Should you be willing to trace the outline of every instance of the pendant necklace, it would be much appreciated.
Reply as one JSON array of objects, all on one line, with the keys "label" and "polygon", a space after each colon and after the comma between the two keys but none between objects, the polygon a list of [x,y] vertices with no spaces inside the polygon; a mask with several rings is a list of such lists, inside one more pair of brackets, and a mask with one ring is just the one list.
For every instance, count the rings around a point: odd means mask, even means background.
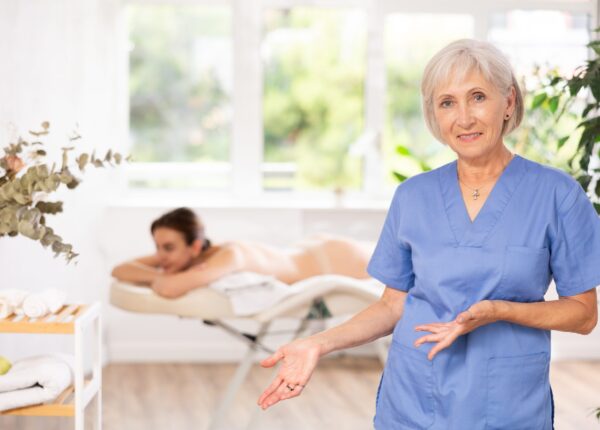
[{"label": "pendant necklace", "polygon": [[[460,178],[459,174],[458,173],[458,165],[457,167],[457,177],[460,183],[461,183],[470,190],[471,190],[471,195],[473,198],[473,200],[477,200],[480,196],[481,195],[479,190],[483,188],[482,186],[475,188],[473,188],[464,183]],[[505,164],[500,174],[504,171],[507,166],[512,159],[514,155],[514,154],[511,153],[511,155],[507,162]]]}]

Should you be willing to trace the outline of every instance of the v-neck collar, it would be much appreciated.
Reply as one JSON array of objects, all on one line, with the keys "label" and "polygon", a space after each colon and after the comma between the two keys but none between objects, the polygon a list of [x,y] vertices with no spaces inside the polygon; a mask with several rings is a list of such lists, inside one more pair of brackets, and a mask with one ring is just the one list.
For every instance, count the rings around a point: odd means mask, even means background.
[{"label": "v-neck collar", "polygon": [[440,170],[438,175],[446,213],[452,231],[454,235],[457,246],[481,247],[488,235],[500,218],[513,193],[521,180],[526,170],[526,164],[523,158],[515,154],[498,179],[479,212],[472,222],[470,218],[460,189],[458,181],[456,160],[443,166]]}]

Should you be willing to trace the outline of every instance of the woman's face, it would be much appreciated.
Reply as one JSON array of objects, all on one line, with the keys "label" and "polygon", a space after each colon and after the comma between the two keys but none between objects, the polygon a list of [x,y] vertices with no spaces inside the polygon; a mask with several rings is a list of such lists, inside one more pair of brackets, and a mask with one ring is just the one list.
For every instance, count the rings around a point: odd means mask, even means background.
[{"label": "woman's face", "polygon": [[502,145],[502,130],[506,114],[513,115],[516,94],[513,87],[508,96],[502,94],[496,87],[486,80],[479,71],[473,70],[466,74],[463,80],[458,81],[452,77],[438,87],[434,94],[434,112],[443,139],[460,158],[473,159],[491,154]]},{"label": "woman's face", "polygon": [[199,255],[198,239],[191,245],[187,244],[182,233],[173,229],[165,227],[159,227],[154,230],[153,237],[156,247],[156,253],[159,258],[159,264],[165,273],[175,273],[187,269],[191,264],[194,258]]}]

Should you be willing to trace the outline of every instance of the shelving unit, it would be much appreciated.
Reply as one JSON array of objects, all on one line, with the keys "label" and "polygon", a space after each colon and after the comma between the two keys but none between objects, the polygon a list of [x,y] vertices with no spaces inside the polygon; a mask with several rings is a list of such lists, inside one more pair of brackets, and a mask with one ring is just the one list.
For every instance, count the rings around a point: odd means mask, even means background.
[{"label": "shelving unit", "polygon": [[[56,400],[50,404],[37,405],[0,412],[0,415],[36,416],[57,417],[73,417],[75,421],[75,430],[85,430],[85,410],[92,399],[96,396],[96,416],[94,420],[96,430],[101,430],[101,412],[102,408],[101,385],[101,374],[102,370],[101,359],[101,315],[99,302],[90,305],[78,304],[72,304],[66,305],[56,313],[39,319],[33,319],[23,316],[12,315],[0,321],[0,333],[37,334],[58,334],[73,335],[75,356],[74,383],[58,396]],[[95,337],[91,379],[84,379],[84,332],[91,327]]]}]

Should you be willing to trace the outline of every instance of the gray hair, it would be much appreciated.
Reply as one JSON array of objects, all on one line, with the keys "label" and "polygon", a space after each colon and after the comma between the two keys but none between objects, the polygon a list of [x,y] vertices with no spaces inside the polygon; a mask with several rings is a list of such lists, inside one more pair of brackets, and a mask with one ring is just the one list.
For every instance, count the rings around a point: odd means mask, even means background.
[{"label": "gray hair", "polygon": [[502,137],[518,127],[523,118],[524,108],[523,96],[509,61],[501,51],[489,42],[467,39],[462,39],[451,43],[434,55],[425,67],[421,85],[421,90],[423,109],[426,124],[433,135],[444,144],[434,113],[434,104],[433,99],[435,91],[442,81],[451,76],[459,80],[473,70],[479,71],[485,79],[497,88],[503,95],[508,96],[513,86],[516,93],[515,110],[509,119],[504,121],[502,132]]}]

